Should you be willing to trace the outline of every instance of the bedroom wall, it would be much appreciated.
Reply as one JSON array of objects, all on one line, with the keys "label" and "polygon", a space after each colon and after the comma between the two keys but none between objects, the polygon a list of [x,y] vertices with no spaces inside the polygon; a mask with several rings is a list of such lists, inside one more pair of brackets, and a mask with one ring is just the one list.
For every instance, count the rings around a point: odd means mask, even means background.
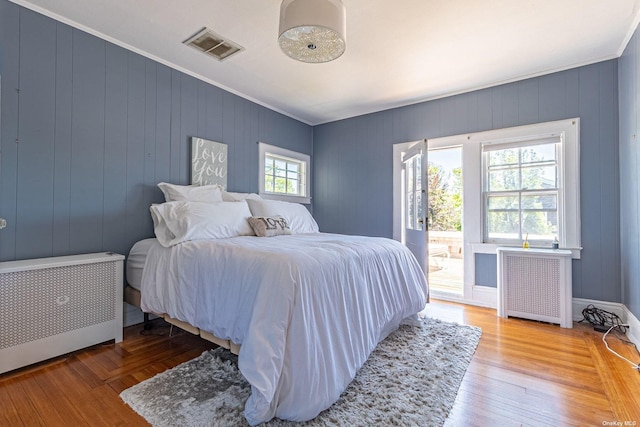
[{"label": "bedroom wall", "polygon": [[[587,66],[459,95],[321,125],[314,128],[314,214],[322,231],[392,237],[392,145],[397,143],[576,117],[581,117],[581,217],[583,252],[581,260],[573,260],[573,297],[615,302],[622,302],[620,280],[620,250],[618,126],[618,72],[617,59]],[[495,256],[489,255],[478,266],[479,277],[490,277],[489,272],[495,269]]]},{"label": "bedroom wall", "polygon": [[620,140],[620,193],[621,261],[622,301],[636,317],[640,319],[640,204],[640,178],[638,170],[640,158],[640,149],[638,145],[638,120],[640,97],[640,43],[637,29],[619,60],[619,98],[620,126],[619,130]]},{"label": "bedroom wall", "polygon": [[313,134],[311,127],[122,48],[7,1],[0,0],[1,111],[0,216],[7,219],[8,227],[0,232],[0,261],[104,251],[111,251],[126,254],[135,241],[154,234],[148,208],[151,203],[163,201],[156,184],[161,181],[187,184],[190,177],[190,136],[198,136],[228,144],[228,188],[233,191],[254,192],[258,190],[258,140],[311,155]]}]

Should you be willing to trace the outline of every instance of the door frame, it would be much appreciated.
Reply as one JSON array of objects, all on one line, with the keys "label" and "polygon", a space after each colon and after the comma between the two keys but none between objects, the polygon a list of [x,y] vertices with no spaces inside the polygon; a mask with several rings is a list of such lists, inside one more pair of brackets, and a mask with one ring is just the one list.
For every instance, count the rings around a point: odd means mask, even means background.
[{"label": "door frame", "polygon": [[[464,273],[463,294],[459,295],[448,293],[443,293],[430,291],[430,296],[439,299],[487,307],[496,308],[497,302],[497,294],[495,288],[475,285],[475,253],[470,248],[469,240],[475,238],[465,232],[463,241],[465,254]],[[402,154],[419,141],[413,141],[393,144],[393,238],[403,243],[404,214],[403,210],[404,202],[403,198],[402,165]],[[427,140],[427,148],[441,148],[450,145],[461,145],[459,136],[452,137],[438,138],[434,140]],[[479,208],[474,202],[465,198],[463,213],[463,225],[465,220],[480,220],[477,213]],[[463,150],[463,156],[474,156],[478,154],[473,150]],[[466,215],[474,215],[474,219]],[[466,185],[474,185],[472,182]]]}]

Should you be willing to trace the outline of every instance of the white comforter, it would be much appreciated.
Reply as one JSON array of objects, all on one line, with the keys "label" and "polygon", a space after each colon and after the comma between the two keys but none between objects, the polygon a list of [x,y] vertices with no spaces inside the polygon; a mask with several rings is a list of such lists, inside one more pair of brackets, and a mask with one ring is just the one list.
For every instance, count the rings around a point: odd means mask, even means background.
[{"label": "white comforter", "polygon": [[405,320],[411,320],[426,304],[427,286],[424,275],[413,256],[403,245],[390,239],[317,233],[262,238],[246,236],[226,239],[186,242],[167,249],[157,244],[148,253],[141,285],[143,311],[164,313],[241,345],[239,369],[253,388],[245,407],[245,417],[252,426],[275,417],[299,421],[312,419],[338,399],[377,344]]}]

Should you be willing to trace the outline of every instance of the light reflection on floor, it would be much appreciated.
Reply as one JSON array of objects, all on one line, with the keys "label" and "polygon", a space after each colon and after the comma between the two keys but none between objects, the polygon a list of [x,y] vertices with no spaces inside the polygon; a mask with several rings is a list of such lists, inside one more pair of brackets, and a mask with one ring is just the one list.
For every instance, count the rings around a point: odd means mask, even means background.
[{"label": "light reflection on floor", "polygon": [[430,290],[458,294],[462,294],[463,286],[464,268],[463,259],[459,258],[451,258],[433,257],[429,262],[429,282]]},{"label": "light reflection on floor", "polygon": [[424,310],[418,315],[422,316],[436,318],[442,320],[461,324],[465,324],[466,320],[464,307],[451,304],[444,304],[434,299],[432,302],[428,303]]}]

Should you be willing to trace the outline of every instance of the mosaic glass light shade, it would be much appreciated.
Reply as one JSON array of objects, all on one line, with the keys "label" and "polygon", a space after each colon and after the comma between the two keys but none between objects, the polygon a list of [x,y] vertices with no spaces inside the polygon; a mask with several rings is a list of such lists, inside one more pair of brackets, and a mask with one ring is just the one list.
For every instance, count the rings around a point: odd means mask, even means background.
[{"label": "mosaic glass light shade", "polygon": [[284,53],[295,60],[310,63],[321,63],[331,61],[339,57],[346,51],[346,13],[345,8],[341,0],[284,0],[281,5],[279,32],[279,44]]}]

